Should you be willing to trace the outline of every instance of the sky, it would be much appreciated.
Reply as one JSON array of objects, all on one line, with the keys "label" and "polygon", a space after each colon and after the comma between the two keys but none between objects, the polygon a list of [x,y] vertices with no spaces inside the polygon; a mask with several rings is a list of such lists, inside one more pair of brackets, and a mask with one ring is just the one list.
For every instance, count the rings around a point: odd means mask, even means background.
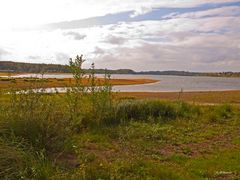
[{"label": "sky", "polygon": [[87,61],[85,65],[87,68],[93,61],[97,68],[120,69],[132,69],[136,71],[146,71],[151,70],[155,71],[172,70],[197,71],[207,72],[226,71],[240,71],[240,0],[120,0],[28,0],[0,0],[0,61],[10,61],[40,63],[50,63],[67,64],[70,57],[74,57],[79,54],[83,54]]}]

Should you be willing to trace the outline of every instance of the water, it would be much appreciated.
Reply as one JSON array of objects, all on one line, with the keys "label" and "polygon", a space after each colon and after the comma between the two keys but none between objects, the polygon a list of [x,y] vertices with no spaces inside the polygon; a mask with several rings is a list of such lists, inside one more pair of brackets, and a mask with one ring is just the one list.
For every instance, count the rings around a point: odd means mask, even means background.
[{"label": "water", "polygon": [[115,77],[122,78],[139,78],[154,79],[159,80],[159,82],[148,84],[140,85],[120,86],[116,86],[115,85],[114,90],[123,91],[123,92],[127,91],[132,92],[177,92],[181,91],[181,89],[186,92],[187,91],[213,91],[234,90],[240,90],[240,78],[229,78],[215,77],[185,76],[174,76],[152,75],[116,75],[118,76],[113,76],[114,79]]},{"label": "water", "polygon": [[[154,79],[159,80],[159,82],[147,84],[139,85],[132,85],[114,86],[113,89],[114,91],[129,92],[178,92],[182,89],[184,92],[189,91],[212,91],[235,90],[240,90],[240,78],[234,78],[212,77],[190,76],[174,76],[152,75],[112,75],[111,78],[114,79]],[[44,75],[44,78],[70,78],[73,76],[69,74],[53,74],[49,75]],[[36,77],[36,76],[40,77],[40,75],[32,74],[22,75],[16,77]],[[65,88],[59,88],[58,90],[61,92],[65,91]],[[102,77],[104,75],[98,75],[98,77]],[[48,89],[51,90],[51,88]]]}]

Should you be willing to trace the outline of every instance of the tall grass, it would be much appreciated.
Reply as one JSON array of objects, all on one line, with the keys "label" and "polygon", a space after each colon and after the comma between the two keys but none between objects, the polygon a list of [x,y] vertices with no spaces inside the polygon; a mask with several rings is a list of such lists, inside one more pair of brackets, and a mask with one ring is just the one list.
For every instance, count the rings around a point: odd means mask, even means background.
[{"label": "tall grass", "polygon": [[235,117],[237,111],[238,113],[238,110],[234,107],[230,105],[226,104],[222,105],[220,105],[218,106],[212,107],[209,113],[207,113],[207,118],[210,122],[217,123],[224,123],[224,122],[229,120]]},{"label": "tall grass", "polygon": [[135,101],[123,101],[118,104],[117,105],[115,109],[116,113],[115,118],[122,122],[125,122],[130,120],[139,121],[146,121],[144,122],[153,121],[157,122],[162,121],[167,121],[174,120],[178,118],[191,118],[196,117],[201,114],[200,113],[200,109],[196,106],[190,106],[189,104],[182,102],[171,103],[167,102],[161,101],[133,100]]}]

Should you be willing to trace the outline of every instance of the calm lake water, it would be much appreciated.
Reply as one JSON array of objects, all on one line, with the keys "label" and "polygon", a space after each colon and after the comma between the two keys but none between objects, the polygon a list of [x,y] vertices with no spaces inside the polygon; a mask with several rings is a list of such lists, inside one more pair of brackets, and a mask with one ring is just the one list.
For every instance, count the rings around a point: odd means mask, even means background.
[{"label": "calm lake water", "polygon": [[[212,91],[235,90],[240,90],[240,78],[229,78],[215,77],[211,77],[177,76],[173,76],[153,75],[112,75],[111,78],[114,79],[154,79],[159,80],[159,82],[148,84],[138,85],[134,85],[114,86],[113,89],[114,91],[129,92],[178,92],[182,90],[186,92],[187,91]],[[68,78],[73,77],[70,75],[60,74],[43,75],[46,78]],[[16,77],[35,77],[40,75],[32,74],[22,75]],[[64,91],[64,88],[59,88],[59,91]],[[101,77],[104,75],[99,75],[97,76]]]}]

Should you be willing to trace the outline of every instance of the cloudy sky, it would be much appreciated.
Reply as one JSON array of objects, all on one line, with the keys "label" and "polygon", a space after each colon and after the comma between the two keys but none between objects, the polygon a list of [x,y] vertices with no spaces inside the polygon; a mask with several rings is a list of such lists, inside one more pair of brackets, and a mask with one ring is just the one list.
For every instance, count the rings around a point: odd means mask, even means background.
[{"label": "cloudy sky", "polygon": [[43,63],[54,63],[67,64],[69,57],[73,57],[78,54],[84,54],[88,61],[87,67],[92,62],[96,63],[97,68],[108,68],[112,69],[129,68],[139,71],[146,70],[176,70],[199,71],[240,71],[240,0],[234,0],[120,0],[25,0],[0,0],[0,61],[8,60],[24,62]]}]

